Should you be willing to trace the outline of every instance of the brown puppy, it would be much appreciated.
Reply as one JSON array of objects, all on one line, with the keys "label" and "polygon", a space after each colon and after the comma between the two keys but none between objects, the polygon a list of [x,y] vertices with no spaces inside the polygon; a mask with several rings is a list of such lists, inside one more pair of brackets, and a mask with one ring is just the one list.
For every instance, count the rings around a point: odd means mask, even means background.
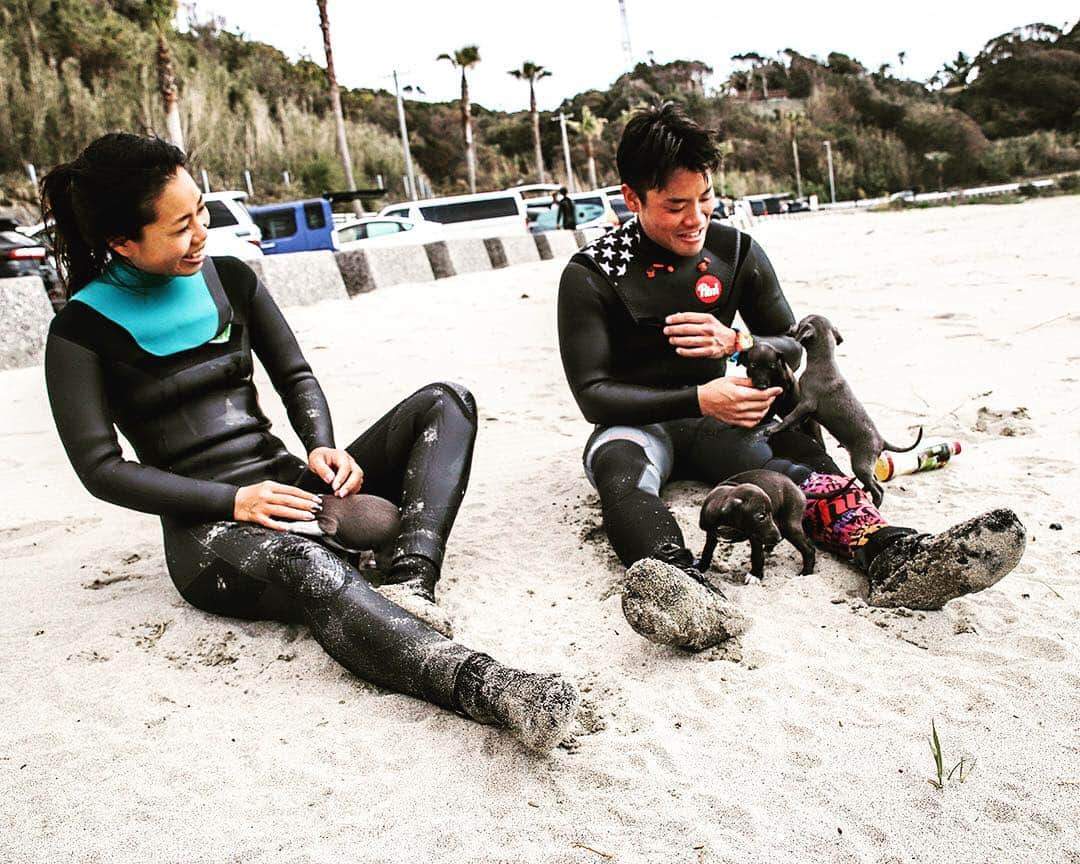
[{"label": "brown puppy", "polygon": [[[791,412],[798,403],[800,394],[799,384],[785,354],[769,343],[758,338],[750,348],[740,353],[737,363],[745,368],[754,388],[764,390],[774,387],[781,387],[785,391],[773,401],[767,417],[783,418]],[[806,417],[798,428],[806,434],[814,438],[824,447],[824,443],[820,425],[811,417]]]},{"label": "brown puppy", "polygon": [[853,473],[870,493],[875,506],[880,506],[884,492],[874,475],[874,465],[883,450],[905,452],[915,448],[922,439],[922,427],[913,445],[900,449],[885,440],[839,370],[835,360],[835,349],[844,339],[828,319],[818,315],[805,316],[789,332],[806,350],[806,367],[800,379],[799,402],[783,420],[765,427],[765,435],[771,436],[796,425],[809,416],[814,416],[849,453]]},{"label": "brown puppy", "polygon": [[788,476],[770,470],[758,469],[738,473],[719,484],[709,493],[702,505],[699,524],[706,533],[706,544],[696,566],[702,573],[708,569],[719,537],[732,541],[748,540],[751,545],[751,576],[762,579],[764,575],[764,556],[784,538],[793,544],[802,555],[801,575],[813,573],[816,560],[815,550],[803,532],[802,521],[808,496],[812,500],[835,497],[849,490],[854,483],[854,478],[844,488],[826,495],[805,495]]},{"label": "brown puppy", "polygon": [[397,507],[388,500],[368,494],[355,494],[342,498],[324,496],[321,511],[313,522],[287,522],[289,532],[320,538],[328,545],[344,552],[379,551],[394,541],[400,529],[400,515]]}]

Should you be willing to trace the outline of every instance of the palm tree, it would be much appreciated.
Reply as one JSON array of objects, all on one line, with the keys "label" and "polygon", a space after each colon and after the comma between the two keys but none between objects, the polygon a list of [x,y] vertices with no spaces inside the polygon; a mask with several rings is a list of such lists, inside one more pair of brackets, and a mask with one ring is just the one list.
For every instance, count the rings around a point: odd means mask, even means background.
[{"label": "palm tree", "polygon": [[529,61],[525,61],[520,69],[509,70],[509,74],[519,80],[528,80],[530,92],[530,116],[533,133],[536,167],[539,183],[547,182],[544,168],[540,134],[539,117],[535,93],[535,82],[545,77],[549,77],[552,73],[544,67]]},{"label": "palm tree", "polygon": [[[353,174],[351,158],[348,146],[339,90],[334,69],[326,0],[316,0],[318,6],[326,60],[327,78],[330,98],[335,120],[339,150],[347,186],[350,191],[356,188]],[[354,212],[359,216],[364,213],[360,199],[354,199],[353,204]]]},{"label": "palm tree", "polygon": [[157,38],[156,64],[159,88],[166,117],[166,131],[170,142],[184,150],[184,141],[180,118],[177,84],[171,51],[167,37],[172,28],[172,22],[177,10],[177,0],[148,0],[145,9],[145,13],[156,32]]},{"label": "palm tree", "polygon": [[938,186],[939,190],[944,190],[944,176],[945,164],[952,158],[952,154],[944,151],[933,151],[922,154],[926,160],[936,167],[938,176]]},{"label": "palm tree", "polygon": [[960,51],[957,55],[956,59],[950,63],[946,63],[941,71],[948,76],[945,86],[949,87],[964,86],[975,64],[972,58],[969,58],[964,52]]},{"label": "palm tree", "polygon": [[728,140],[723,140],[718,143],[719,163],[718,167],[719,179],[719,192],[721,196],[727,195],[726,180],[726,165],[728,158],[734,155],[735,151],[734,144]]},{"label": "palm tree", "polygon": [[452,54],[440,54],[436,59],[449,61],[453,67],[461,70],[461,98],[460,103],[462,123],[466,154],[469,187],[471,193],[476,193],[476,170],[471,121],[471,109],[466,72],[481,61],[477,45],[468,45],[457,50]]},{"label": "palm tree", "polygon": [[803,194],[802,189],[801,174],[797,138],[798,130],[803,124],[803,115],[797,112],[787,112],[784,117],[791,140],[795,173],[797,188],[797,198],[801,199]]},{"label": "palm tree", "polygon": [[594,155],[594,141],[601,136],[604,126],[608,123],[607,119],[595,116],[587,105],[582,107],[581,121],[568,121],[568,125],[576,132],[583,136],[587,160],[590,189],[597,189],[598,185]]}]

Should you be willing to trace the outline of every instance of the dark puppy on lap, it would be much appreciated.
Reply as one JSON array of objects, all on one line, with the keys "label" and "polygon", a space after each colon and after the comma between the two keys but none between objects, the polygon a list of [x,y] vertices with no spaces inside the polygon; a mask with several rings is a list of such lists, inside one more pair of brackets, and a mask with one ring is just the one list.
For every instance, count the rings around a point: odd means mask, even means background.
[{"label": "dark puppy on lap", "polygon": [[[800,398],[799,382],[793,372],[801,360],[801,348],[797,357],[758,337],[751,347],[740,353],[737,363],[745,368],[754,388],[764,390],[774,387],[782,387],[784,392],[775,399],[766,418],[782,418],[788,415],[798,403]],[[807,417],[796,428],[816,440],[824,447],[824,442],[820,426],[813,417]]]},{"label": "dark puppy on lap", "polygon": [[764,578],[764,555],[770,551],[784,538],[798,549],[802,557],[801,575],[813,574],[817,556],[801,525],[807,499],[831,498],[844,493],[853,485],[854,480],[841,490],[824,495],[806,495],[785,475],[766,469],[757,469],[738,473],[719,484],[709,493],[702,505],[699,525],[706,533],[706,544],[696,567],[704,573],[711,563],[718,538],[733,541],[749,541],[751,546],[751,569],[748,577]]}]

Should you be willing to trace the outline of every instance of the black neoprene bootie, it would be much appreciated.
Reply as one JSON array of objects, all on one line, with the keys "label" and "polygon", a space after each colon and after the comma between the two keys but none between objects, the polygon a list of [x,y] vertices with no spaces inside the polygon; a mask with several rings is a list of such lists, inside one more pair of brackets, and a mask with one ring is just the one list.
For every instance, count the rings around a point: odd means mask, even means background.
[{"label": "black neoprene bootie", "polygon": [[455,683],[454,700],[460,711],[477,722],[508,727],[531,749],[545,754],[563,741],[575,717],[579,701],[579,695],[574,685],[555,674],[540,674],[525,672],[502,665],[486,654],[477,652],[462,664]]},{"label": "black neoprene bootie", "polygon": [[387,582],[377,589],[386,598],[415,616],[449,639],[453,637],[453,622],[449,614],[435,603],[434,590],[439,575],[434,563],[420,556],[407,556],[394,563],[387,577]]},{"label": "black neoprene bootie", "polygon": [[623,613],[631,627],[640,635],[654,642],[694,651],[704,650],[745,632],[749,623],[745,616],[715,588],[692,566],[693,556],[688,550],[668,544],[654,553],[657,557],[644,558],[636,562],[627,570],[622,598]]},{"label": "black neoprene bootie", "polygon": [[870,584],[869,604],[875,606],[900,607],[923,610],[938,610],[951,599],[986,589],[1008,574],[1019,562],[1026,544],[1026,529],[1012,510],[999,508],[970,519],[936,535],[910,532],[898,534],[885,540],[885,545],[870,561],[867,573]]}]

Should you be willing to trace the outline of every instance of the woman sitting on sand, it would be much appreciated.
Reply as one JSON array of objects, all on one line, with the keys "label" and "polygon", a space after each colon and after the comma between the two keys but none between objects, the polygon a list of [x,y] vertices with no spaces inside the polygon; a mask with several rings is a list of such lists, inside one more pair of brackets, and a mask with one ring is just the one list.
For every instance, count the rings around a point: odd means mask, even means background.
[{"label": "woman sitting on sand", "polygon": [[[558,677],[514,670],[449,639],[449,622],[434,604],[434,591],[449,534],[467,485],[476,426],[476,408],[470,392],[455,384],[431,384],[404,400],[346,448],[336,448],[327,401],[279,308],[251,269],[234,258],[205,259],[208,213],[180,150],[158,139],[118,133],[99,137],[75,160],[51,170],[41,185],[45,217],[54,223],[55,246],[71,301],[54,319],[48,335],[45,370],[54,420],[69,458],[88,491],[106,501],[161,517],[168,570],[179,593],[197,608],[226,616],[306,622],[326,652],[356,675],[381,686],[421,698],[476,720],[510,727],[534,749],[548,750],[561,740],[579,698],[572,685]],[[403,516],[382,577],[396,592],[397,605],[372,588],[346,557],[315,539],[283,530],[288,522],[312,523],[324,496],[347,497],[360,489],[398,504]],[[261,410],[252,380],[252,350],[264,365],[308,454],[305,461],[289,454]],[[115,428],[131,442],[140,461],[123,459]]]}]

